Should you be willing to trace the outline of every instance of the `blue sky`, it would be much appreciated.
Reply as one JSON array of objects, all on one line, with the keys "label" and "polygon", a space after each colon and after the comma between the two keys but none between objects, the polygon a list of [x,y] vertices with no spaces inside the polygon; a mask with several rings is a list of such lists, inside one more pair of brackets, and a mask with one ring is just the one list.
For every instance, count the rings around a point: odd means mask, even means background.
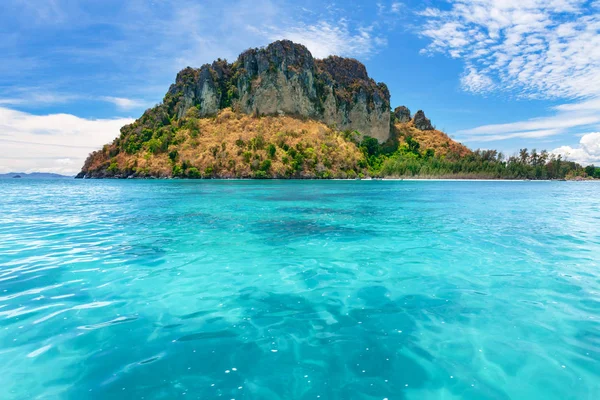
[{"label": "blue sky", "polygon": [[145,109],[161,101],[178,70],[189,65],[196,67],[220,57],[234,60],[241,51],[285,38],[305,44],[317,58],[333,54],[357,58],[365,63],[372,78],[387,83],[392,94],[392,106],[407,105],[413,112],[422,108],[437,127],[472,148],[496,148],[510,155],[522,147],[552,150],[583,163],[600,163],[600,0],[513,0],[347,1],[343,2],[246,0],[229,1],[165,0],[144,1],[3,0],[0,6],[0,172],[38,170],[76,174],[87,154],[116,137],[120,126],[141,115]]}]

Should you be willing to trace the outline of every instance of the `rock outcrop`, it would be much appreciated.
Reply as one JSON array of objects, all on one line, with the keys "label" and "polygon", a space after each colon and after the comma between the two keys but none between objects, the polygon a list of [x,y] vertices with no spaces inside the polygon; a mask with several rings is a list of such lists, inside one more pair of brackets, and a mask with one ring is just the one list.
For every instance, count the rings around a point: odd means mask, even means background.
[{"label": "rock outcrop", "polygon": [[315,59],[305,46],[285,40],[274,42],[265,48],[247,50],[232,64],[219,60],[198,69],[186,68],[179,73],[175,83],[170,87],[163,104],[167,109],[167,113],[182,118],[190,107],[197,107],[200,117],[216,115],[223,108],[230,107],[243,113],[254,115],[288,115],[311,118],[335,127],[340,130],[354,130],[383,142],[390,138],[390,96],[386,84],[377,83],[369,77],[365,67],[357,60],[332,56],[323,60]]},{"label": "rock outcrop", "polygon": [[415,115],[413,121],[414,126],[418,129],[423,131],[430,130],[434,130],[434,128],[431,123],[430,119],[427,118],[422,110],[419,110]]},{"label": "rock outcrop", "polygon": [[407,107],[403,106],[399,106],[394,110],[394,114],[397,121],[397,122],[404,123],[410,122],[412,118],[410,110]]}]

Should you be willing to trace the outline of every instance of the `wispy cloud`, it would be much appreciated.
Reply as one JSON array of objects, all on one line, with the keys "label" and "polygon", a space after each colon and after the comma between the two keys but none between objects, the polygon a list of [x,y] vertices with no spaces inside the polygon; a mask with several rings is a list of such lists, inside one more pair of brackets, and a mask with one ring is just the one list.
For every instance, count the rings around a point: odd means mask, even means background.
[{"label": "wispy cloud", "polygon": [[575,112],[576,111],[583,112],[592,111],[592,112],[600,110],[600,97],[596,97],[584,101],[574,102],[576,103],[563,104],[555,107],[556,110],[560,111],[564,111],[568,112],[571,111]]},{"label": "wispy cloud", "polygon": [[287,39],[295,42],[304,44],[316,58],[322,58],[332,55],[336,55],[356,57],[368,57],[374,53],[381,47],[387,44],[386,39],[373,33],[373,26],[362,27],[352,30],[349,21],[343,19],[333,22],[321,21],[311,24],[303,24],[283,28],[275,26],[259,28],[254,31],[265,36],[270,40]]},{"label": "wispy cloud", "polygon": [[423,53],[440,52],[465,61],[467,73],[485,77],[495,84],[471,85],[469,80],[463,80],[463,89],[477,93],[481,93],[499,89],[514,92],[520,96],[538,98],[579,98],[600,96],[600,14],[588,7],[587,0],[455,0],[447,11],[432,8],[424,10],[421,15],[427,18],[422,35],[432,41]]},{"label": "wispy cloud", "polygon": [[405,10],[406,9],[406,5],[405,4],[401,2],[394,1],[389,4],[390,5],[380,2],[376,3],[378,15],[380,16],[384,16],[389,13],[394,14],[398,14]]},{"label": "wispy cloud", "polygon": [[164,87],[170,83],[177,71],[187,66],[199,66],[218,58],[233,59],[247,48],[265,45],[276,39],[286,38],[303,42],[318,56],[333,54],[361,57],[370,55],[386,44],[386,40],[373,31],[374,21],[351,21],[347,11],[335,7],[319,13],[319,7],[312,7],[310,14],[289,2],[270,0],[235,0],[226,4],[215,0],[199,1],[187,0],[135,1],[122,3],[116,0],[106,0],[119,5],[101,13],[88,3],[83,3],[76,7],[66,0],[57,0],[35,7],[16,7],[17,0],[7,0],[20,21],[44,19],[55,13],[62,22],[52,29],[68,31],[74,27],[80,30],[103,28],[110,31],[110,37],[94,36],[92,46],[88,40],[53,43],[52,54],[39,53],[30,61],[19,50],[23,44],[17,39],[4,50],[33,65],[26,76],[33,80],[37,79],[35,73],[53,67],[52,61],[59,55],[60,64],[69,63],[79,68],[86,66],[110,65],[112,85],[127,85],[132,97],[140,97],[141,83],[161,82]]},{"label": "wispy cloud", "polygon": [[124,111],[146,107],[150,105],[149,103],[142,100],[136,99],[132,99],[120,97],[105,96],[100,99],[109,102],[117,106],[121,110],[126,110]]},{"label": "wispy cloud", "polygon": [[548,137],[566,133],[575,128],[580,129],[593,127],[600,123],[600,114],[583,108],[578,109],[576,104],[566,104],[555,107],[558,112],[554,115],[538,118],[533,118],[522,121],[513,122],[509,123],[485,125],[469,129],[457,131],[456,134],[463,142],[488,142],[519,138],[524,139],[536,139]]},{"label": "wispy cloud", "polygon": [[64,104],[78,99],[82,96],[73,94],[54,93],[44,92],[37,92],[36,88],[31,88],[28,90],[18,90],[15,97],[0,97],[0,105],[49,105]]},{"label": "wispy cloud", "polygon": [[576,127],[586,126],[600,122],[600,115],[582,115],[575,117],[572,113],[567,116],[563,114],[542,118],[535,118],[523,121],[503,124],[498,124],[486,125],[470,129],[459,131],[460,134],[483,135],[509,133],[513,132],[526,131],[530,132],[544,130],[553,131]]},{"label": "wispy cloud", "polygon": [[[29,87],[27,88],[21,88],[10,90],[12,96],[3,96],[0,93],[0,106],[21,106],[29,108],[36,108],[40,107],[62,105],[75,102],[84,101],[95,102],[93,101],[106,102],[115,105],[118,110],[127,111],[149,107],[152,103],[144,100],[113,96],[101,96],[95,97],[90,95],[79,93],[71,93],[53,92],[41,87]],[[8,94],[8,91],[4,91],[4,95]]]},{"label": "wispy cloud", "polygon": [[31,21],[41,24],[62,24],[67,18],[67,14],[60,1],[56,0],[33,1],[31,0],[17,0],[11,3],[8,3],[8,7],[17,7],[27,12],[27,14],[31,16]]},{"label": "wispy cloud", "polygon": [[471,92],[484,93],[493,90],[495,87],[495,85],[491,78],[484,73],[476,69],[469,65],[464,72],[460,80],[462,87]]},{"label": "wispy cloud", "polygon": [[586,0],[452,0],[449,9],[428,8],[418,13],[425,21],[420,35],[430,41],[423,54],[441,53],[464,62],[464,72],[459,81],[463,90],[480,95],[495,92],[507,92],[519,98],[542,99],[564,99],[572,102],[549,109],[550,116],[503,124],[487,125],[457,132],[463,141],[486,142],[520,138],[536,139],[568,133],[575,128],[580,129],[600,124],[600,13]]},{"label": "wispy cloud", "polygon": [[399,2],[393,2],[390,7],[390,11],[393,13],[397,13],[401,12],[404,8],[405,6],[403,3]]},{"label": "wispy cloud", "polygon": [[20,171],[18,172],[49,171],[70,174],[77,173],[89,153],[110,142],[119,135],[120,128],[124,125],[134,121],[126,118],[104,119],[87,119],[68,114],[35,115],[6,108],[0,106],[0,172]]}]

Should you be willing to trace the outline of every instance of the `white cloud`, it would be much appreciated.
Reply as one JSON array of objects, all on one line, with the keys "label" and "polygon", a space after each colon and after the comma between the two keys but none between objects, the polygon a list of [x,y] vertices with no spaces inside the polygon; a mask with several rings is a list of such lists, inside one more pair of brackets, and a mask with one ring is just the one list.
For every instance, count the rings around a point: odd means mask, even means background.
[{"label": "white cloud", "polygon": [[587,0],[454,0],[449,11],[430,8],[420,13],[427,21],[421,34],[432,41],[424,52],[431,53],[439,52],[465,60],[468,74],[491,77],[498,85],[470,85],[468,80],[463,80],[463,89],[478,93],[501,88],[528,97],[557,98],[581,98],[600,95],[600,15],[586,8]]},{"label": "white cloud", "polygon": [[594,132],[596,133],[591,133],[583,136],[580,142],[581,146],[587,153],[592,155],[596,157],[596,158],[600,158],[600,132]]},{"label": "white cloud", "polygon": [[462,134],[477,135],[504,134],[518,132],[522,131],[525,132],[545,130],[549,132],[561,132],[566,129],[570,128],[588,126],[596,123],[600,123],[600,115],[581,114],[577,115],[570,113],[557,114],[559,115],[541,118],[535,118],[523,121],[501,124],[492,124],[464,130],[457,132]]},{"label": "white cloud", "polygon": [[399,2],[394,2],[391,4],[390,11],[393,13],[398,13],[404,8],[404,4]]},{"label": "white cloud", "polygon": [[105,144],[111,142],[117,137],[122,126],[131,123],[132,119],[123,118],[107,119],[86,119],[67,114],[35,115],[6,108],[0,106],[0,173],[11,172],[30,172],[35,171],[74,174],[79,171],[85,159],[89,153],[100,148]]},{"label": "white cloud", "polygon": [[[295,2],[268,0],[233,0],[229,2],[186,0],[134,1],[120,2],[118,7],[106,7],[102,10],[87,4],[65,0],[39,1],[33,6],[25,0],[5,0],[11,11],[9,15],[21,25],[33,27],[52,37],[58,29],[61,38],[74,34],[77,40],[57,40],[56,44],[42,46],[34,52],[23,52],[24,39],[31,39],[32,33],[28,31],[5,35],[0,43],[4,61],[0,65],[0,88],[5,80],[10,90],[19,86],[11,76],[17,72],[20,80],[26,79],[29,85],[43,85],[49,76],[57,91],[65,91],[77,87],[78,91],[96,99],[106,96],[125,97],[132,99],[160,99],[178,71],[187,66],[198,67],[221,57],[233,61],[245,49],[267,45],[270,41],[286,37],[304,43],[319,56],[333,54],[366,57],[386,45],[386,40],[371,29],[379,20],[359,21],[347,19],[354,12],[322,4],[315,4],[308,13]],[[90,44],[86,35],[80,33],[96,32],[99,25],[108,33],[98,37]],[[67,73],[63,65],[77,65],[75,73]],[[3,105],[16,105],[5,101]]]},{"label": "white cloud", "polygon": [[55,162],[60,165],[72,165],[76,162],[70,158],[62,158],[60,159],[56,159]]},{"label": "white cloud", "polygon": [[579,147],[574,148],[569,146],[562,146],[552,151],[553,154],[559,154],[571,161],[574,161],[584,165],[593,164],[597,165],[600,164],[600,132],[592,132],[594,133],[589,133],[583,136],[580,141]]},{"label": "white cloud", "polygon": [[537,118],[532,118],[527,120],[501,124],[491,124],[463,130],[455,132],[463,142],[486,142],[497,141],[520,138],[531,139],[536,139],[568,133],[572,129],[581,129],[600,125],[600,115],[593,106],[598,101],[593,99],[586,102],[565,104],[554,107],[556,114],[547,117]]},{"label": "white cloud", "polygon": [[596,97],[598,98],[593,98],[583,101],[556,106],[555,109],[561,111],[590,111],[594,112],[600,110],[600,97]]},{"label": "white cloud", "polygon": [[93,101],[100,101],[112,103],[121,111],[125,111],[147,107],[149,103],[145,101],[137,99],[131,99],[122,97],[106,96],[101,96],[96,98],[79,94],[61,93],[54,93],[41,90],[38,88],[28,88],[24,89],[19,89],[16,96],[8,97],[0,97],[0,106],[16,106],[41,107],[51,105],[65,104],[80,100]]},{"label": "white cloud", "polygon": [[481,92],[487,92],[493,89],[495,85],[494,84],[491,78],[472,67],[469,67],[461,77],[461,85],[469,91],[478,93]]},{"label": "white cloud", "polygon": [[548,129],[544,130],[523,131],[498,134],[494,134],[482,136],[467,136],[461,139],[462,141],[481,142],[489,142],[520,138],[533,139],[537,139],[545,137],[557,135],[561,133],[561,131],[556,129]]},{"label": "white cloud", "polygon": [[0,98],[0,105],[35,105],[64,104],[80,98],[80,95],[66,94],[61,93],[39,92],[36,91],[37,88],[30,88],[27,90],[19,90],[20,94],[16,96],[10,97]]},{"label": "white cloud", "polygon": [[121,110],[130,110],[145,107],[149,105],[148,103],[141,100],[118,97],[105,96],[101,98],[104,99],[103,100],[114,104]]},{"label": "white cloud", "polygon": [[60,1],[56,0],[46,0],[38,2],[27,0],[16,0],[14,5],[25,10],[32,16],[34,21],[39,24],[59,24],[65,22],[67,18],[67,13],[61,6]]},{"label": "white cloud", "polygon": [[[387,45],[386,39],[375,32],[376,21],[359,22],[348,19],[348,12],[334,7],[327,7],[327,13],[315,7],[310,14],[298,7],[271,0],[237,0],[223,7],[217,7],[201,2],[187,0],[165,1],[154,5],[144,2],[135,3],[128,11],[144,17],[125,21],[117,27],[124,32],[125,41],[114,45],[106,50],[112,53],[109,57],[119,63],[126,63],[129,70],[134,69],[145,75],[160,71],[166,77],[165,84],[171,83],[174,73],[187,66],[198,67],[219,58],[234,60],[244,50],[265,45],[275,40],[286,39],[306,45],[315,57],[325,57],[332,54],[356,57],[368,57]],[[129,54],[121,54],[124,48],[137,56],[132,62]],[[138,51],[140,47],[148,47],[154,50],[142,54]],[[151,64],[155,67],[148,71],[147,64]],[[139,90],[138,84],[133,90]]]},{"label": "white cloud", "polygon": [[487,125],[457,132],[466,141],[492,141],[519,138],[540,138],[568,133],[570,129],[591,126],[600,123],[600,13],[591,9],[588,0],[452,0],[449,9],[428,8],[419,13],[425,20],[421,35],[430,40],[430,44],[421,52],[425,54],[443,53],[452,58],[464,60],[465,70],[460,80],[461,86],[465,91],[482,94],[498,91],[509,92],[521,98],[542,99],[566,99],[572,102],[553,107],[554,115],[506,124]]},{"label": "white cloud", "polygon": [[140,6],[140,12],[152,14],[152,23],[125,28],[129,35],[139,36],[142,31],[153,37],[160,32],[157,49],[163,53],[160,58],[175,60],[174,67],[178,70],[186,66],[199,66],[218,58],[235,59],[240,53],[248,48],[261,46],[276,40],[287,39],[305,45],[315,57],[320,58],[334,54],[343,56],[368,57],[387,45],[386,39],[374,31],[375,22],[362,24],[349,20],[345,12],[337,8],[329,8],[327,14],[320,14],[315,10],[310,13],[271,0],[237,1],[228,7],[210,7],[200,3],[181,0],[169,15],[154,16],[147,5]]},{"label": "white cloud", "polygon": [[381,47],[385,46],[387,42],[384,38],[373,33],[373,27],[360,27],[355,30],[351,30],[349,21],[342,19],[335,22],[323,21],[319,21],[313,24],[302,24],[294,26],[284,27],[271,26],[257,29],[256,32],[265,36],[270,40],[286,39],[305,45],[316,58],[324,58],[330,55],[335,55],[357,57],[367,57],[374,53]]},{"label": "white cloud", "polygon": [[402,12],[405,8],[405,4],[401,2],[393,1],[389,6],[380,2],[376,4],[377,8],[377,12],[380,17],[385,15],[389,13],[396,14],[398,14]]}]

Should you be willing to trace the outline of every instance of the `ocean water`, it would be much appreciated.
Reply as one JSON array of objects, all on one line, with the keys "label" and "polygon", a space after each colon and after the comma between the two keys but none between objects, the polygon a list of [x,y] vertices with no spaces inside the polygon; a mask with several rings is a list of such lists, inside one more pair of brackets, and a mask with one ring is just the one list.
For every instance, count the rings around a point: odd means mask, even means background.
[{"label": "ocean water", "polygon": [[267,181],[7,181],[0,181],[0,399],[511,399],[600,399],[600,183],[549,182]]}]

